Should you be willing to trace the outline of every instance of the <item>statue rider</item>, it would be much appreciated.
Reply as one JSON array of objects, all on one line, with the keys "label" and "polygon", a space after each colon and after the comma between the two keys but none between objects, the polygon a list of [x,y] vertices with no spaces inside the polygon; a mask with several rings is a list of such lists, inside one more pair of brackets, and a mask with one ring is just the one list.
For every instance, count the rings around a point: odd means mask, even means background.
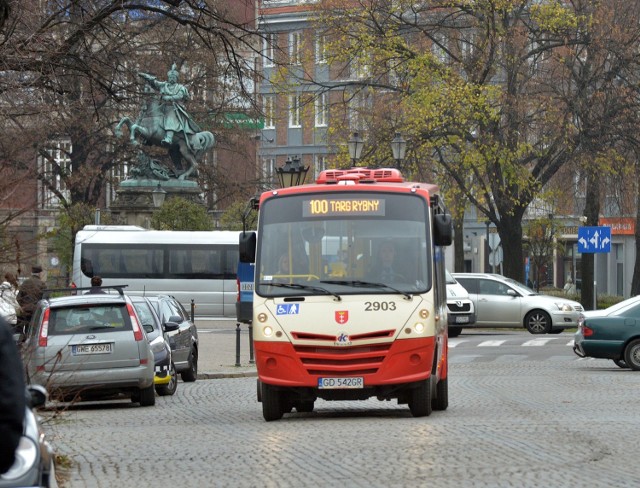
[{"label": "statue rider", "polygon": [[187,88],[178,82],[178,73],[175,62],[167,74],[168,82],[158,81],[156,77],[145,73],[138,73],[140,77],[144,78],[148,85],[160,93],[162,102],[163,121],[163,128],[166,133],[165,137],[161,142],[163,146],[171,146],[175,132],[183,132],[186,140],[187,134],[194,134],[201,131],[200,127],[192,119],[184,107],[183,102],[189,100],[189,94]]}]

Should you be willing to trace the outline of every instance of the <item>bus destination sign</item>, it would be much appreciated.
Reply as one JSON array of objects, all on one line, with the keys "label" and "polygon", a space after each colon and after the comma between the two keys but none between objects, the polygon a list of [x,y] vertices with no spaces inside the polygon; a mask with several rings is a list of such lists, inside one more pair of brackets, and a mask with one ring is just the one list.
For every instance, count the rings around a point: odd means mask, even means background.
[{"label": "bus destination sign", "polygon": [[385,216],[385,200],[381,198],[375,198],[371,197],[365,198],[359,197],[347,198],[349,199],[342,198],[338,199],[324,198],[319,198],[303,201],[303,206],[302,217],[308,217],[354,215]]}]

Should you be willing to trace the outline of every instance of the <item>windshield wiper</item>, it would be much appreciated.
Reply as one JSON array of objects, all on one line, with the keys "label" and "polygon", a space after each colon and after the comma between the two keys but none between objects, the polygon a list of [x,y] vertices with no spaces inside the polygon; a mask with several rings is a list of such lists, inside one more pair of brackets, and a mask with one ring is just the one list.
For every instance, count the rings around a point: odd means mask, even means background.
[{"label": "windshield wiper", "polygon": [[261,282],[260,285],[264,285],[278,287],[297,289],[304,290],[319,291],[325,294],[331,295],[335,297],[339,301],[341,301],[341,296],[325,288],[309,285],[305,285],[294,283],[281,283]]},{"label": "windshield wiper", "polygon": [[374,282],[370,282],[357,280],[323,280],[319,283],[335,284],[356,287],[386,288],[395,292],[403,295],[406,300],[411,300],[412,295],[407,292],[398,289],[387,284]]}]

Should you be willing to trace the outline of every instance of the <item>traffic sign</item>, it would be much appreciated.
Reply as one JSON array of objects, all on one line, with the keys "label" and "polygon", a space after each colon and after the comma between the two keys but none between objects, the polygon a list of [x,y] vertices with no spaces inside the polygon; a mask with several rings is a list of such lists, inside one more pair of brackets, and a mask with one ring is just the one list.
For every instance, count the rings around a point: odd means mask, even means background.
[{"label": "traffic sign", "polygon": [[578,228],[578,252],[583,253],[609,253],[611,249],[611,227],[605,226],[586,226]]}]

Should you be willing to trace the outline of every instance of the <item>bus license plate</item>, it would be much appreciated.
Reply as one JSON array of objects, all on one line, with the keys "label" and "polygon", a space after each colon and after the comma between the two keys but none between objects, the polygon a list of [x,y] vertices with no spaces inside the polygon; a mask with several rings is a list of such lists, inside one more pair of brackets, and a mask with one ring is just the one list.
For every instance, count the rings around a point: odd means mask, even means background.
[{"label": "bus license plate", "polygon": [[318,389],[359,389],[364,388],[364,381],[363,377],[343,377],[339,378],[318,378]]},{"label": "bus license plate", "polygon": [[77,355],[100,354],[105,354],[112,353],[113,349],[113,343],[102,343],[98,344],[92,344],[72,345],[72,355]]}]

